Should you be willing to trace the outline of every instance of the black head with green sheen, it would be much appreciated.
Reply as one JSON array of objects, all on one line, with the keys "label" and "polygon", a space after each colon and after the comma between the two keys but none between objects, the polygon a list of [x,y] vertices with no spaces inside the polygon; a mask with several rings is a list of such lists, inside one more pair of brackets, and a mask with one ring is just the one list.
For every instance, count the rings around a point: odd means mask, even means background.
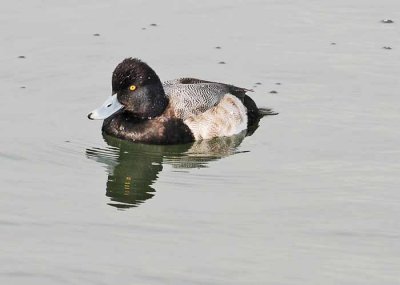
[{"label": "black head with green sheen", "polygon": [[87,116],[91,119],[104,119],[114,114],[120,110],[136,118],[152,118],[161,115],[168,104],[168,100],[164,92],[161,81],[153,69],[144,62],[135,58],[126,58],[120,63],[116,67],[112,75],[112,95],[100,108],[95,110]]}]

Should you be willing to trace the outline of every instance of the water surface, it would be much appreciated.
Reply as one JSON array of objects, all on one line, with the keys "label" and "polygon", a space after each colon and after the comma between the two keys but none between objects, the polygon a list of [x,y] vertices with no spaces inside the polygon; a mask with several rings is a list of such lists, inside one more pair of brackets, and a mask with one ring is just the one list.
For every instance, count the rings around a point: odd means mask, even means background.
[{"label": "water surface", "polygon": [[[271,1],[189,1],[184,5],[179,1],[24,1],[3,3],[0,13],[0,77],[2,88],[0,154],[1,177],[0,184],[0,284],[106,284],[117,283],[140,284],[398,284],[400,280],[400,211],[399,176],[400,146],[399,78],[400,46],[399,41],[400,5],[398,1]],[[128,56],[138,57],[149,63],[163,80],[189,76],[230,83],[253,89],[252,98],[261,106],[274,108],[280,115],[263,118],[254,135],[211,142],[203,145],[159,146],[133,145],[101,136],[101,122],[88,121],[86,114],[98,106],[111,92],[111,72],[119,61]],[[382,19],[391,19],[394,23],[383,23]]]}]

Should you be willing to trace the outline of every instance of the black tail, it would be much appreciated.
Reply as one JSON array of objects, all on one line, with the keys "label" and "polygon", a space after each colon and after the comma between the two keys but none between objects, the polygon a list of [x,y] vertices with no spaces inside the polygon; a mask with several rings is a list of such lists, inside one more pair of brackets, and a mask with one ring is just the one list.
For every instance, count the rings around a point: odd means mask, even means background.
[{"label": "black tail", "polygon": [[259,127],[259,122],[262,117],[272,115],[277,115],[278,113],[273,111],[272,109],[266,108],[258,108],[255,102],[247,95],[245,95],[244,98],[244,104],[247,109],[248,113],[248,117],[247,134],[249,136],[253,134],[255,130]]}]

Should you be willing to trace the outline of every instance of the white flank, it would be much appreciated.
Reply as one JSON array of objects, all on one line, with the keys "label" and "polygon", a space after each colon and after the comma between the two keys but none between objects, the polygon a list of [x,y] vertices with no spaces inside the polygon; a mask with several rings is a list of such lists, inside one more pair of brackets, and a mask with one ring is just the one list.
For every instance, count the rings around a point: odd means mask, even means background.
[{"label": "white flank", "polygon": [[231,136],[239,133],[247,128],[247,110],[241,101],[235,96],[230,94],[226,94],[217,105],[198,115],[190,117],[183,122],[190,128],[196,140],[205,139],[209,139],[214,137]]}]

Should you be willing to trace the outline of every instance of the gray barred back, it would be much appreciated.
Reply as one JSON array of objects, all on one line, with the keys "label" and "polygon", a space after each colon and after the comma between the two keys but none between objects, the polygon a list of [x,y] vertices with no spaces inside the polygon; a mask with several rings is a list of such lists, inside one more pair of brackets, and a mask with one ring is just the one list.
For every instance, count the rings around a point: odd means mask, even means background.
[{"label": "gray barred back", "polygon": [[250,90],[226,84],[208,81],[192,78],[181,78],[173,80],[167,81],[162,84],[166,95],[169,98],[171,107],[173,108],[177,117],[185,120],[189,117],[203,113],[218,104],[226,94],[232,94],[239,98],[242,102],[246,92]]}]

